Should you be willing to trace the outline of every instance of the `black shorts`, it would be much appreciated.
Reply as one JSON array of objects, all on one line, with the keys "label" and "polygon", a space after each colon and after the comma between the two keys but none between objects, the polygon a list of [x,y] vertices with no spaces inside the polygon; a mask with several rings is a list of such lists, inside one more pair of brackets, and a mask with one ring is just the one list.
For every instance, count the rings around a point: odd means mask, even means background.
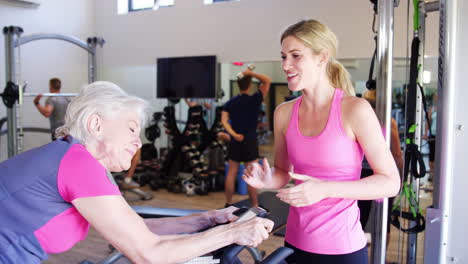
[{"label": "black shorts", "polygon": [[231,139],[229,146],[228,159],[231,160],[238,162],[250,162],[255,160],[259,157],[258,144],[257,139],[245,139],[241,142],[234,140],[236,139]]},{"label": "black shorts", "polygon": [[435,145],[436,143],[435,136],[430,136],[428,140],[429,146],[429,161],[434,161],[435,159]]},{"label": "black shorts", "polygon": [[301,250],[297,248],[286,242],[285,241],[285,246],[294,250],[293,254],[286,258],[286,262],[290,264],[310,264],[308,263],[315,264],[368,264],[368,257],[367,246],[357,251],[348,254],[336,255],[331,255],[317,254]]}]

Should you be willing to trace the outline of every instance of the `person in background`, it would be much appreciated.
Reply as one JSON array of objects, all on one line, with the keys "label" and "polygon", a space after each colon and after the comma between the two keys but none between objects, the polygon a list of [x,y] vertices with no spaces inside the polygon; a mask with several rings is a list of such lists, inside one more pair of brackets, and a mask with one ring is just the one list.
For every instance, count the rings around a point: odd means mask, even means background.
[{"label": "person in background", "polygon": [[[230,141],[228,149],[228,165],[229,167],[225,182],[225,186],[226,208],[232,204],[232,198],[234,191],[236,178],[240,163],[245,162],[247,166],[252,163],[256,162],[259,156],[257,136],[257,130],[258,120],[261,109],[261,104],[269,91],[271,82],[271,78],[263,74],[257,73],[248,68],[242,72],[237,82],[240,90],[240,94],[230,99],[224,106],[221,116],[221,121],[226,131],[232,138]],[[252,206],[258,206],[257,190],[253,187],[248,185],[248,193]],[[252,87],[252,78],[258,79],[261,83],[258,90],[252,95],[249,94]]]},{"label": "person in background", "polygon": [[[40,99],[42,98],[42,94],[39,94],[33,101],[37,109],[44,117],[49,118],[50,122],[51,132],[51,136],[52,140],[56,140],[55,133],[56,129],[64,124],[64,118],[67,107],[70,101],[69,97],[50,97],[46,100],[45,105],[40,105]],[[61,87],[61,80],[58,78],[53,78],[49,80],[49,89],[50,93],[60,93]]]},{"label": "person in background", "polygon": [[140,186],[138,183],[133,180],[133,178],[136,169],[141,160],[141,149],[138,149],[138,150],[133,157],[131,161],[131,165],[127,172],[126,172],[122,186],[124,188],[139,188]]}]

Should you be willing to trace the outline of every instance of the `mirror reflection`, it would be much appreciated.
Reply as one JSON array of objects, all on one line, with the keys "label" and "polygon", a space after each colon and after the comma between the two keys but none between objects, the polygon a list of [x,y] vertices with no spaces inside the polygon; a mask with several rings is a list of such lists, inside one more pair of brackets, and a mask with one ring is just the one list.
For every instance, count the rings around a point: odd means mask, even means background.
[{"label": "mirror reflection", "polygon": [[[265,113],[265,121],[270,131],[273,131],[273,113],[275,108],[283,102],[300,95],[291,93],[288,88],[286,76],[282,69],[280,61],[249,61],[245,62],[222,63],[221,67],[221,78],[222,88],[225,94],[223,102],[239,94],[239,89],[236,81],[238,73],[246,69],[248,65],[255,65],[254,71],[269,76],[272,80],[270,91],[264,101],[262,109]],[[392,116],[398,123],[399,130],[404,130],[404,87],[409,78],[408,74],[409,62],[404,58],[394,58],[393,63],[393,71],[392,82],[393,86],[392,99]],[[371,58],[338,59],[350,73],[357,96],[362,96],[366,89],[366,83],[369,79],[369,75]],[[423,78],[425,95],[429,106],[432,104],[432,98],[437,88],[437,57],[426,57],[425,61]],[[257,91],[259,81],[254,79],[252,93]],[[377,70],[375,68],[374,73],[374,79]]]}]

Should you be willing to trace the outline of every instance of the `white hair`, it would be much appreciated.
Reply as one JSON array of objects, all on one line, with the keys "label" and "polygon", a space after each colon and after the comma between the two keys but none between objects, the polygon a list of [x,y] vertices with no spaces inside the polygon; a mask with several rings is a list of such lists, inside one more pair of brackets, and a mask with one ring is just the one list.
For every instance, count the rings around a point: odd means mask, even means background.
[{"label": "white hair", "polygon": [[61,137],[70,135],[79,140],[84,144],[90,140],[90,134],[87,128],[87,123],[90,116],[96,114],[104,118],[115,119],[120,114],[125,111],[133,111],[139,115],[141,122],[141,128],[145,124],[149,107],[148,103],[144,100],[138,97],[129,95],[114,83],[103,81],[99,81],[90,84],[83,87],[78,95],[69,104],[65,116],[65,123],[55,131],[56,137]]}]

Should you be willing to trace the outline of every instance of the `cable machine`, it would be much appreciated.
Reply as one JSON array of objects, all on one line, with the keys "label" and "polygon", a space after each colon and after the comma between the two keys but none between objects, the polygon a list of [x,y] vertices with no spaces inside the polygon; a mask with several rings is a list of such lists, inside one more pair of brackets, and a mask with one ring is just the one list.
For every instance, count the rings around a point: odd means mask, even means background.
[{"label": "cable machine", "polygon": [[[24,97],[33,97],[38,95],[38,93],[25,93],[24,87],[21,83],[21,78],[20,71],[21,67],[20,60],[21,62],[20,47],[30,42],[47,39],[54,39],[68,42],[81,48],[88,52],[88,82],[91,83],[95,81],[97,72],[96,67],[96,55],[98,46],[102,47],[105,43],[104,39],[97,37],[89,37],[86,42],[72,36],[57,34],[35,34],[22,36],[23,30],[21,27],[13,26],[3,27],[3,33],[5,37],[5,59],[6,85],[4,91],[0,96],[7,109],[8,139],[8,157],[12,157],[22,151],[23,147],[22,107]],[[70,93],[64,93],[54,94],[44,93],[43,96],[62,96],[66,97],[77,95]]]}]

